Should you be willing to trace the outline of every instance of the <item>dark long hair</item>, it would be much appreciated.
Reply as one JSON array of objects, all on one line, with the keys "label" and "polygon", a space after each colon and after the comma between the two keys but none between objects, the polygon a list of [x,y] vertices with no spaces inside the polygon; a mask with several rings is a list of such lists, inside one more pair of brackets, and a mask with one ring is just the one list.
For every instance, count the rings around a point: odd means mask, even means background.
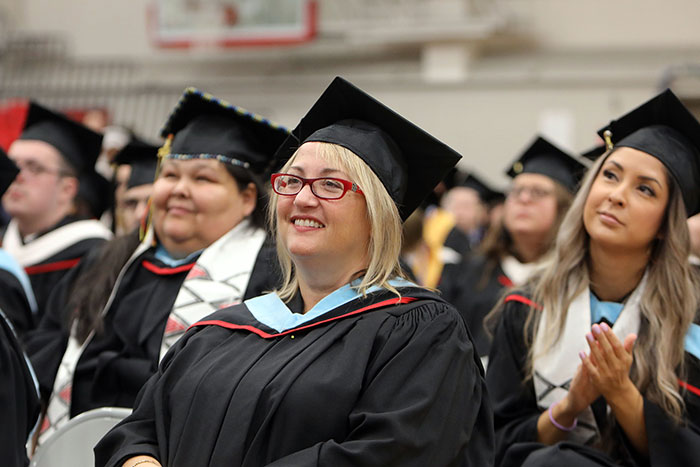
[{"label": "dark long hair", "polygon": [[111,293],[120,272],[140,243],[138,228],[131,233],[116,237],[103,245],[98,255],[78,276],[75,280],[67,304],[72,321],[76,322],[77,337],[80,343],[84,342],[91,331],[102,332],[102,311]]}]

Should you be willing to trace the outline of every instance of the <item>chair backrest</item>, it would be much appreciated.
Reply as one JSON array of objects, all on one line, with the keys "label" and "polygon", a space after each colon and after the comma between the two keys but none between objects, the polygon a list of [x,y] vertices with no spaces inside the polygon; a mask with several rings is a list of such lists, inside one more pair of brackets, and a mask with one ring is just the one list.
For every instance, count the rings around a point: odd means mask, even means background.
[{"label": "chair backrest", "polygon": [[32,459],[29,467],[94,467],[94,459],[93,448],[102,437],[116,424],[131,413],[132,409],[127,408],[105,407],[85,412],[70,420],[39,446]]}]

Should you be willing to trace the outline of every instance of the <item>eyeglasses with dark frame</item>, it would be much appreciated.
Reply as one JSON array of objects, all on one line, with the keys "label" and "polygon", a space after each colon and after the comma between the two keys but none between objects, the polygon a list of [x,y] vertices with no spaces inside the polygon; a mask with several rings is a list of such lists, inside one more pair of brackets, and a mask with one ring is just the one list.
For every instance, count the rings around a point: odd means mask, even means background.
[{"label": "eyeglasses with dark frame", "polygon": [[271,176],[271,182],[274,193],[284,196],[293,196],[301,192],[304,186],[309,185],[313,194],[319,199],[332,200],[336,200],[341,198],[349,191],[360,194],[364,194],[355,183],[342,179],[329,177],[315,178],[305,178],[295,175],[283,173],[276,173]]}]

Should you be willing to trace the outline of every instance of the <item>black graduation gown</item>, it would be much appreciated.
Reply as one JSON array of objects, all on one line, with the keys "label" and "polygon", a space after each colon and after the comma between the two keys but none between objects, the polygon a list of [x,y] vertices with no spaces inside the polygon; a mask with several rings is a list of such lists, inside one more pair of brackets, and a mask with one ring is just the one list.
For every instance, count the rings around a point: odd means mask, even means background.
[{"label": "black graduation gown", "polygon": [[1,414],[0,429],[0,458],[3,466],[17,467],[29,465],[25,446],[31,431],[36,423],[40,409],[39,399],[23,351],[15,334],[4,316],[0,312],[0,376],[0,410]]},{"label": "black graduation gown", "polygon": [[12,324],[20,340],[25,333],[34,328],[35,324],[35,318],[32,312],[26,293],[19,280],[12,272],[0,268],[0,308],[5,314]]},{"label": "black graduation gown", "polygon": [[[139,390],[157,368],[165,326],[180,288],[196,259],[187,264],[171,267],[156,259],[153,248],[140,255],[139,259],[129,266],[120,283],[114,300],[104,318],[103,331],[92,338],[80,356],[73,379],[70,414],[71,418],[85,411],[104,406],[132,407]],[[50,311],[28,341],[28,351],[39,380],[42,396],[47,400],[53,390],[54,380],[66,348],[69,336],[65,306],[58,305]],[[258,295],[273,288],[278,277],[274,247],[268,240],[260,250],[245,293],[245,299]],[[72,280],[70,276],[55,297],[56,304],[65,304]],[[78,278],[79,270],[71,274]]]},{"label": "black graduation gown", "polygon": [[[87,254],[100,248],[107,240],[100,238],[89,238],[77,242],[38,263],[24,268],[29,278],[37,303],[37,320],[41,319],[48,305],[49,298],[53,289]],[[70,216],[65,218],[51,230],[46,233],[80,219]]]},{"label": "black graduation gown", "polygon": [[[342,305],[295,329],[280,333],[257,321],[244,303],[216,313],[204,320],[212,325],[195,326],[168,352],[157,373],[141,391],[135,412],[107,434],[95,449],[97,466],[120,466],[125,459],[138,454],[149,454],[169,467],[192,466],[422,466],[492,466],[493,456],[492,417],[479,360],[475,355],[468,331],[454,309],[431,293],[412,288],[402,290],[403,297],[418,297],[413,303],[393,306],[383,302],[397,297],[387,292],[377,292]],[[377,308],[358,312],[371,304]]]},{"label": "black graduation gown", "polygon": [[486,331],[483,322],[486,315],[490,312],[507,288],[513,285],[511,281],[502,270],[500,264],[496,264],[487,271],[488,260],[480,254],[466,257],[459,265],[445,265],[438,289],[441,291],[443,298],[449,302],[460,312],[472,334],[479,356],[483,357],[488,355],[491,343],[491,339]]},{"label": "black graduation gown", "polygon": [[[537,420],[542,411],[537,407],[534,387],[531,381],[523,384],[527,354],[523,333],[529,298],[525,295],[515,295],[523,298],[506,303],[496,331],[489,359],[487,382],[493,405],[496,434],[496,465],[501,467],[540,466],[593,467],[607,466],[660,467],[700,465],[700,386],[700,360],[686,352],[688,374],[686,380],[681,383],[689,388],[683,392],[686,408],[685,425],[678,426],[655,404],[644,398],[644,412],[650,456],[648,460],[638,456],[619,427],[613,435],[617,449],[615,459],[592,447],[566,442],[548,446],[536,442],[537,434]],[[594,405],[604,404],[604,399],[600,398]]]},{"label": "black graduation gown", "polygon": [[468,255],[472,250],[472,245],[468,236],[456,227],[453,227],[448,234],[444,242],[443,246],[449,248],[453,250],[459,254],[464,257]]}]

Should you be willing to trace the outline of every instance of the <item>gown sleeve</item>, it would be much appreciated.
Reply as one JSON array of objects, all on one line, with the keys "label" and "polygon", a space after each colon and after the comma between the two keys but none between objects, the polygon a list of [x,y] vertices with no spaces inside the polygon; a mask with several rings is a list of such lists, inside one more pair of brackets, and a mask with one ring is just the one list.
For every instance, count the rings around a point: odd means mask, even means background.
[{"label": "gown sleeve", "polygon": [[48,301],[43,315],[36,328],[26,334],[24,343],[26,350],[36,374],[39,384],[42,400],[47,401],[53,389],[53,383],[67,345],[69,336],[69,318],[67,306],[70,291],[75,280],[80,274],[82,263],[67,273],[55,287]]},{"label": "gown sleeve", "polygon": [[94,448],[95,462],[95,467],[119,467],[129,458],[140,455],[147,455],[155,458],[162,462],[159,449],[158,431],[156,427],[156,413],[159,408],[155,401],[168,396],[163,393],[163,386],[160,382],[164,372],[173,358],[185,344],[190,336],[197,333],[195,331],[184,336],[175,343],[168,351],[161,362],[156,373],[152,375],[139,392],[135,400],[133,412],[108,432]]},{"label": "gown sleeve", "polygon": [[0,270],[0,308],[11,322],[17,334],[20,339],[35,326],[34,320],[35,318],[24,290],[18,279],[11,273],[5,270]]},{"label": "gown sleeve", "polygon": [[2,378],[0,382],[0,410],[2,414],[0,425],[0,457],[3,465],[14,466],[28,465],[27,452],[25,446],[28,437],[38,417],[40,407],[37,393],[24,354],[14,333],[5,321],[4,315],[0,315],[0,374]]},{"label": "gown sleeve", "polygon": [[689,354],[686,354],[687,374],[686,381],[681,381],[681,391],[684,396],[685,408],[684,420],[680,425],[674,422],[659,406],[645,398],[644,403],[644,414],[648,441],[650,465],[653,467],[662,466],[700,465],[700,360]]},{"label": "gown sleeve", "polygon": [[349,430],[346,439],[325,441],[276,460],[270,466],[413,466],[485,466],[493,464],[493,425],[482,370],[467,330],[457,312],[445,303],[429,302],[397,317],[391,324],[380,328],[374,342],[375,353],[366,370],[362,394],[348,417]]},{"label": "gown sleeve", "polygon": [[528,349],[525,344],[523,330],[529,306],[519,302],[512,301],[505,304],[495,332],[489,358],[489,364],[486,380],[494,411],[494,424],[496,435],[496,465],[500,465],[506,450],[515,443],[537,441],[537,421],[540,414],[532,381],[525,382],[525,368]]}]

